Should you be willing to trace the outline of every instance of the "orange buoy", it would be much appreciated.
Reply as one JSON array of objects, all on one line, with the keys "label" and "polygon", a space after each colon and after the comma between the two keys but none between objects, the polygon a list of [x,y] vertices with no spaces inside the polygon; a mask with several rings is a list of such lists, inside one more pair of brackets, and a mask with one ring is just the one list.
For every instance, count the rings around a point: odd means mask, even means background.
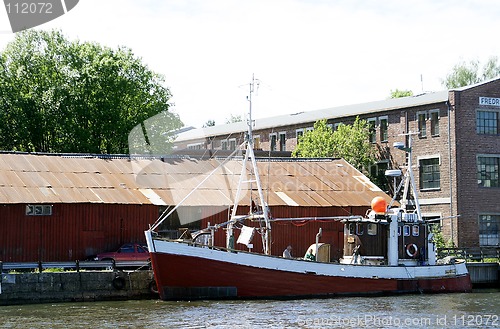
[{"label": "orange buoy", "polygon": [[385,213],[387,208],[387,204],[386,200],[382,197],[378,196],[378,197],[373,198],[371,202],[371,206],[372,210],[376,213]]}]

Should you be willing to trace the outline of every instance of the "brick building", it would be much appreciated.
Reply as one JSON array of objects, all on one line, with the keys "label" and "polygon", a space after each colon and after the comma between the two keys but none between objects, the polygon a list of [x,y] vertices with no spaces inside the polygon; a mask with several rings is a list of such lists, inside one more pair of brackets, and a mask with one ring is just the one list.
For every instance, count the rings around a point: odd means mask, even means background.
[{"label": "brick building", "polygon": [[[381,177],[386,169],[398,168],[406,162],[404,153],[391,147],[394,142],[408,142],[405,133],[412,132],[418,133],[412,140],[412,161],[419,168],[414,168],[419,188],[419,196],[424,217],[429,220],[440,218],[444,235],[453,239],[456,246],[495,246],[499,245],[500,223],[500,187],[499,178],[500,156],[500,78],[467,87],[407,97],[291,114],[255,120],[253,133],[255,148],[265,151],[292,151],[297,144],[298,136],[311,129],[318,119],[327,119],[333,130],[341,123],[351,124],[357,116],[368,121],[372,127],[371,140],[379,150],[379,161],[371,170],[372,177],[378,176],[380,184],[389,189],[393,182]],[[208,149],[212,151],[235,149],[244,139],[246,128],[245,121],[231,124],[191,130],[180,134],[176,142],[177,151],[184,149]]]}]

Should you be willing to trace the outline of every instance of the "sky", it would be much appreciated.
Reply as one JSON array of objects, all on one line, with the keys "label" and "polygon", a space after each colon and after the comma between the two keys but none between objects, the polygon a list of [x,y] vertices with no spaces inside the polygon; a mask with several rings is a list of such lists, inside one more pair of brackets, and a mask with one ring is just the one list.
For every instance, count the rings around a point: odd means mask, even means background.
[{"label": "sky", "polygon": [[[253,75],[260,83],[252,97],[252,116],[259,118],[387,99],[392,89],[411,90],[414,94],[445,89],[441,83],[457,63],[474,60],[484,63],[492,56],[500,56],[498,33],[500,29],[500,2],[495,0],[244,0],[81,0],[70,12],[35,28],[46,30],[59,29],[68,39],[93,42],[113,48],[124,46],[130,48],[151,70],[164,76],[165,84],[172,93],[173,111],[177,113],[186,126],[202,127],[209,119],[223,125],[231,116],[245,116],[249,107],[247,98]],[[0,7],[0,51],[14,39],[6,12]]]}]

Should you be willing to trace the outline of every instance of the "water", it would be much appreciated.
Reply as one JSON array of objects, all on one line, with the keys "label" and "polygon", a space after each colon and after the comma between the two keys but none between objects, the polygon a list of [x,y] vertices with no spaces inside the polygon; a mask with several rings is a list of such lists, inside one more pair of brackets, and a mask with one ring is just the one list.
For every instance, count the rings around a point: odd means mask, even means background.
[{"label": "water", "polygon": [[65,328],[232,328],[470,328],[500,328],[500,290],[479,290],[468,294],[416,295],[381,297],[344,297],[340,298],[281,301],[219,301],[167,302],[156,300],[46,304],[11,306],[0,306],[0,328]]}]

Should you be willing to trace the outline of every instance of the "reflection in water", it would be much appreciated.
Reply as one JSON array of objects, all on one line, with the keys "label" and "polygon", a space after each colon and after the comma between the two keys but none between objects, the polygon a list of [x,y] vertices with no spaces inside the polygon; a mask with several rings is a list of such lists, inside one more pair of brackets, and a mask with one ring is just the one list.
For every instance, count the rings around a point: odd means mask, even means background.
[{"label": "reflection in water", "polygon": [[166,302],[155,300],[73,303],[6,306],[0,307],[0,323],[2,328],[171,328],[295,328],[392,328],[396,327],[411,328],[500,328],[500,290],[480,290],[469,294],[413,295],[382,297],[340,297],[336,298],[280,301],[273,300],[253,301],[207,301],[185,302]]}]

